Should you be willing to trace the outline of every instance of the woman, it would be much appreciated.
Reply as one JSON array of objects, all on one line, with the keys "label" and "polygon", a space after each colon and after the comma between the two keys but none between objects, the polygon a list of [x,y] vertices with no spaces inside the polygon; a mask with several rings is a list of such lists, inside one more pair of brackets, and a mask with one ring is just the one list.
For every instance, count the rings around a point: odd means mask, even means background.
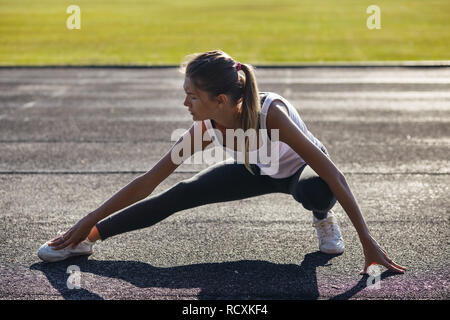
[{"label": "woman", "polygon": [[[365,264],[361,273],[365,273],[370,265],[379,264],[402,274],[407,269],[395,263],[371,236],[355,199],[343,175],[330,159],[324,145],[308,131],[295,108],[284,98],[274,93],[259,92],[253,70],[250,65],[237,63],[227,54],[218,50],[195,55],[181,66],[185,77],[184,88],[187,95],[184,103],[195,121],[192,126],[151,170],[131,182],[100,207],[83,218],[67,232],[45,244],[38,250],[38,256],[45,261],[59,261],[75,255],[91,254],[94,242],[119,234],[153,225],[176,212],[207,204],[242,199],[275,192],[290,194],[308,210],[313,212],[313,224],[316,228],[320,250],[325,253],[338,254],[344,251],[344,243],[336,219],[331,210],[337,199],[346,212],[359,235],[365,257]],[[186,159],[196,152],[195,133],[200,131],[203,138],[200,142],[202,152],[212,142],[231,153],[234,157],[213,165],[190,178],[178,183],[166,191],[143,200]],[[240,139],[227,135],[230,131],[239,129],[248,132],[252,130],[259,130],[255,141],[250,142],[250,135]],[[269,163],[255,160],[254,156],[264,145],[270,148],[272,156]],[[187,144],[192,147],[179,150],[180,143]],[[175,156],[181,157],[182,161],[174,161]],[[117,214],[107,217],[120,210]]]}]

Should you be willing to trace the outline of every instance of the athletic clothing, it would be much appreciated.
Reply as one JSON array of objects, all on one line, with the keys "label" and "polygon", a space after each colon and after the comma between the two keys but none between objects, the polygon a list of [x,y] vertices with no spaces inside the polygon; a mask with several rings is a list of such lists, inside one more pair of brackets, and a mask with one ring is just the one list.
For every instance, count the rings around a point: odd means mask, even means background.
[{"label": "athletic clothing", "polygon": [[[290,146],[283,142],[276,140],[272,141],[270,137],[270,132],[267,132],[267,128],[266,121],[269,108],[273,101],[280,100],[286,105],[289,116],[293,121],[308,138],[312,142],[320,149],[324,146],[307,128],[294,106],[282,96],[272,92],[260,92],[261,112],[259,122],[262,135],[262,141],[264,144],[257,150],[253,150],[249,152],[250,163],[256,163],[260,169],[262,174],[268,175],[274,178],[285,178],[290,176],[296,172],[300,167],[306,163]],[[223,141],[218,134],[213,120],[205,120],[204,122],[209,136],[215,145],[220,148],[239,163],[244,163],[244,157],[243,153],[227,147],[223,145]],[[257,153],[267,155],[266,159],[270,160],[265,163],[256,160],[260,158]],[[277,165],[273,165],[273,160],[277,161]],[[254,158],[256,161],[252,161]]]},{"label": "athletic clothing", "polygon": [[[336,203],[336,199],[325,181],[319,177],[311,167],[286,144],[279,142],[278,144],[274,144],[279,152],[279,171],[274,173],[270,171],[270,164],[251,163],[250,167],[255,174],[250,173],[238,157],[230,158],[215,164],[201,171],[190,178],[179,182],[167,190],[156,195],[152,195],[134,204],[103,220],[96,225],[102,240],[115,235],[151,226],[173,214],[184,210],[208,204],[238,200],[271,193],[282,193],[289,194],[306,209],[312,211],[316,218],[325,218],[327,213]],[[279,99],[286,105],[290,117],[308,137],[318,147],[328,156],[326,148],[307,129],[295,108],[285,99],[279,95],[271,92],[260,92],[262,110],[260,118],[260,125],[262,129],[266,129],[266,120],[268,109],[273,100]],[[206,119],[205,123],[214,141],[220,148],[225,148],[215,135],[213,122]],[[233,155],[235,150],[226,150]]]},{"label": "athletic clothing", "polygon": [[313,211],[318,219],[326,217],[326,213],[335,205],[336,199],[324,180],[319,177],[312,168],[305,164],[294,173],[291,177],[276,179],[269,176],[260,174],[260,168],[254,164],[250,164],[251,168],[256,174],[252,175],[242,163],[237,163],[234,159],[230,158],[204,169],[190,178],[179,182],[167,190],[156,195],[151,196],[134,204],[103,220],[96,225],[102,240],[118,234],[152,226],[174,213],[208,204],[238,200],[271,193],[282,193],[289,194],[307,210]]}]

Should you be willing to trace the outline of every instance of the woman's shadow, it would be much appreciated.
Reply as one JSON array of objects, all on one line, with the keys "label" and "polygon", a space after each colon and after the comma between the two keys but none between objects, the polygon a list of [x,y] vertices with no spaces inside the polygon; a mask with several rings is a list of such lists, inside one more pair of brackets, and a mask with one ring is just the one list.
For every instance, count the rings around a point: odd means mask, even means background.
[{"label": "woman's shadow", "polygon": [[[57,289],[65,299],[103,299],[102,297],[84,288],[76,289],[69,289],[67,282],[70,275],[67,271],[69,266],[78,266],[80,274],[91,273],[105,277],[124,280],[139,288],[200,288],[198,299],[304,299],[313,300],[319,298],[316,273],[317,267],[330,266],[329,261],[338,255],[330,255],[319,252],[306,254],[301,264],[279,264],[258,260],[245,260],[229,262],[196,264],[164,268],[156,267],[146,263],[135,261],[111,261],[89,260],[85,257],[72,258],[59,263],[49,263],[41,262],[33,264],[29,269],[42,271],[46,276],[53,287]],[[364,288],[363,282],[359,282],[356,288],[339,297],[344,299],[348,298]]]}]

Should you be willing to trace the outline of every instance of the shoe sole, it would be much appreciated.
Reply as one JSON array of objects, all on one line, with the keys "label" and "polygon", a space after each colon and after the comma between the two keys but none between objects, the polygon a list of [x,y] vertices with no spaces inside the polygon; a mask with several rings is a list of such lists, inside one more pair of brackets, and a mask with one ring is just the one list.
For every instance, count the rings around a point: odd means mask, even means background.
[{"label": "shoe sole", "polygon": [[53,259],[52,258],[48,259],[41,257],[41,256],[38,252],[38,256],[42,261],[47,262],[57,262],[62,261],[68,259],[72,257],[83,256],[85,255],[88,256],[92,255],[93,252],[89,252],[91,253],[84,253],[72,254],[66,257],[61,258],[57,258]]},{"label": "shoe sole", "polygon": [[327,254],[341,254],[345,251],[344,249],[340,250],[334,250],[328,251],[321,249],[320,250],[321,252]]}]

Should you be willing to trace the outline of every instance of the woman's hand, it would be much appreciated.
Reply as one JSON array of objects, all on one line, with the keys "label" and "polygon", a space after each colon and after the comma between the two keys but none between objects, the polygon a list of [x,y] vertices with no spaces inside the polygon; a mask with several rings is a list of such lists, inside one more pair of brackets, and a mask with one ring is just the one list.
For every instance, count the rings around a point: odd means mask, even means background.
[{"label": "woman's hand", "polygon": [[401,273],[405,272],[406,268],[397,264],[389,257],[387,253],[376,241],[376,240],[371,237],[363,243],[363,249],[365,257],[365,264],[363,269],[359,274],[367,274],[367,270],[371,265],[378,264],[382,265],[391,270],[395,272]]},{"label": "woman's hand", "polygon": [[71,228],[67,232],[60,236],[50,241],[49,246],[53,247],[53,250],[59,250],[64,248],[72,244],[72,248],[79,244],[81,242],[85,240],[89,234],[92,228],[95,226],[96,222],[86,216],[79,221]]}]

